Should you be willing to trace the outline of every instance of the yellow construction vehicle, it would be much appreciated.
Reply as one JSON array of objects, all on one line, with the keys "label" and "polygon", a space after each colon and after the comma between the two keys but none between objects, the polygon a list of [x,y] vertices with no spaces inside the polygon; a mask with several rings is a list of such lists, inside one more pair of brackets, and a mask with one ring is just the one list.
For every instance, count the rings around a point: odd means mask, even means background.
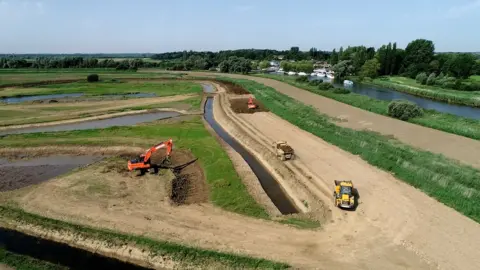
[{"label": "yellow construction vehicle", "polygon": [[293,149],[290,145],[288,145],[286,141],[278,141],[273,143],[273,147],[276,154],[277,158],[283,161],[287,160],[291,160],[295,158],[295,153]]},{"label": "yellow construction vehicle", "polygon": [[355,207],[355,189],[354,189],[352,181],[340,180],[335,180],[335,190],[333,194],[335,206],[340,208],[344,208],[351,209]]}]

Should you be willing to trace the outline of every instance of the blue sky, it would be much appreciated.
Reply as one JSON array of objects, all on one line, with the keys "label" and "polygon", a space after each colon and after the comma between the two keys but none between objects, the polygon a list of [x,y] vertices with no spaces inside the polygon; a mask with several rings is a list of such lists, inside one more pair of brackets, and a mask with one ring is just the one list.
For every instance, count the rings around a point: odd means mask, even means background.
[{"label": "blue sky", "polygon": [[0,0],[0,53],[45,53],[106,52],[110,53],[133,52],[162,52],[178,50],[213,50],[248,48],[286,49],[298,45],[303,51],[313,47],[325,50],[351,45],[379,46],[394,40],[402,48],[410,41],[419,37],[433,40],[438,51],[480,51],[480,0],[345,0],[341,1],[307,0],[255,0],[116,0]]}]

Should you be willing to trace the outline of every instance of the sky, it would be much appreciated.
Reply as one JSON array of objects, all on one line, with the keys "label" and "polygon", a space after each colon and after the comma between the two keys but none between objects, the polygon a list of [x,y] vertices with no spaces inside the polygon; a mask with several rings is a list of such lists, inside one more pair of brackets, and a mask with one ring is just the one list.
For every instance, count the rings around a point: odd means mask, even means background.
[{"label": "sky", "polygon": [[155,53],[186,50],[205,50],[212,51],[247,48],[284,50],[297,45],[302,51],[315,47],[320,50],[359,45],[378,47],[389,42],[397,42],[398,47],[404,48],[410,41],[419,38],[431,39],[435,44],[437,51],[480,51],[480,0],[345,0],[341,1],[309,0],[158,0],[0,0],[0,53]]}]

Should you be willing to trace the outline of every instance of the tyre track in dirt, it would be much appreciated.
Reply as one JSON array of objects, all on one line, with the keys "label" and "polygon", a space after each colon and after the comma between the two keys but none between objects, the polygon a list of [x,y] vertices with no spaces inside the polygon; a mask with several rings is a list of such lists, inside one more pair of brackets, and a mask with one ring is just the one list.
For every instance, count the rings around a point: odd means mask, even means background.
[{"label": "tyre track in dirt", "polygon": [[[332,117],[344,119],[348,121],[339,123],[339,125],[350,128],[360,130],[366,129],[378,132],[384,135],[392,135],[397,139],[407,144],[432,152],[444,155],[480,169],[480,141],[449,133],[414,124],[377,114],[336,101],[307,91],[273,79],[234,74],[230,74],[222,73],[221,76],[251,80],[273,88],[280,93],[287,95],[305,104],[312,106],[322,113]],[[196,76],[219,76],[219,74],[204,72],[188,72],[189,75]]]}]

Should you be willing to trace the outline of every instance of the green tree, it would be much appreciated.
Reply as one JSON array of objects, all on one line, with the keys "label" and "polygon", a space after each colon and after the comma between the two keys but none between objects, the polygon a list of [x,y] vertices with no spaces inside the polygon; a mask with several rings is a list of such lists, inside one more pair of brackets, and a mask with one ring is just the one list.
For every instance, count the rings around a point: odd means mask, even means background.
[{"label": "green tree", "polygon": [[361,69],[360,74],[361,77],[366,77],[375,78],[378,76],[378,72],[380,68],[380,64],[376,58],[372,58],[374,59],[367,60]]},{"label": "green tree", "polygon": [[380,65],[379,73],[380,75],[384,75],[386,74],[387,56],[387,47],[386,45],[382,45],[377,51],[376,55],[376,59],[377,59]]},{"label": "green tree", "polygon": [[259,64],[259,68],[261,69],[265,69],[269,67],[270,67],[270,62],[268,61],[261,61]]},{"label": "green tree", "polygon": [[435,47],[432,41],[423,39],[418,39],[413,41],[408,44],[405,50],[405,57],[403,65],[405,66],[405,70],[409,76],[413,77],[420,72],[424,72],[428,71],[429,64],[434,58],[434,53]]},{"label": "green tree", "polygon": [[429,85],[434,85],[436,81],[436,76],[434,72],[432,72],[428,77],[426,81],[426,84]]},{"label": "green tree", "polygon": [[390,75],[396,75],[397,67],[398,64],[397,59],[398,61],[397,54],[397,46],[396,42],[394,42],[392,48],[390,58]]},{"label": "green tree", "polygon": [[350,60],[345,60],[341,61],[332,67],[332,69],[335,73],[335,76],[340,79],[345,78],[346,76],[354,74],[355,70],[354,66],[352,65],[352,61]]},{"label": "green tree", "polygon": [[375,56],[375,54],[376,52],[374,47],[369,47],[366,52],[367,54],[367,60],[373,59]]},{"label": "green tree", "polygon": [[339,61],[344,60],[346,59],[343,59],[344,55],[344,51],[343,46],[341,46],[338,53],[338,57]]},{"label": "green tree", "polygon": [[392,46],[389,42],[386,48],[385,61],[384,65],[384,69],[385,75],[390,75],[391,73],[391,65],[393,56],[392,53]]},{"label": "green tree", "polygon": [[424,72],[420,73],[416,76],[416,81],[421,84],[423,85],[426,84],[428,78],[426,73]]},{"label": "green tree", "polygon": [[336,53],[336,49],[333,49],[332,53],[330,57],[330,63],[331,65],[335,65],[337,64],[339,60],[339,56],[337,52]]},{"label": "green tree", "polygon": [[476,63],[476,58],[470,53],[461,53],[454,56],[453,60],[449,69],[450,73],[459,78],[468,78],[471,74],[472,69]]}]

